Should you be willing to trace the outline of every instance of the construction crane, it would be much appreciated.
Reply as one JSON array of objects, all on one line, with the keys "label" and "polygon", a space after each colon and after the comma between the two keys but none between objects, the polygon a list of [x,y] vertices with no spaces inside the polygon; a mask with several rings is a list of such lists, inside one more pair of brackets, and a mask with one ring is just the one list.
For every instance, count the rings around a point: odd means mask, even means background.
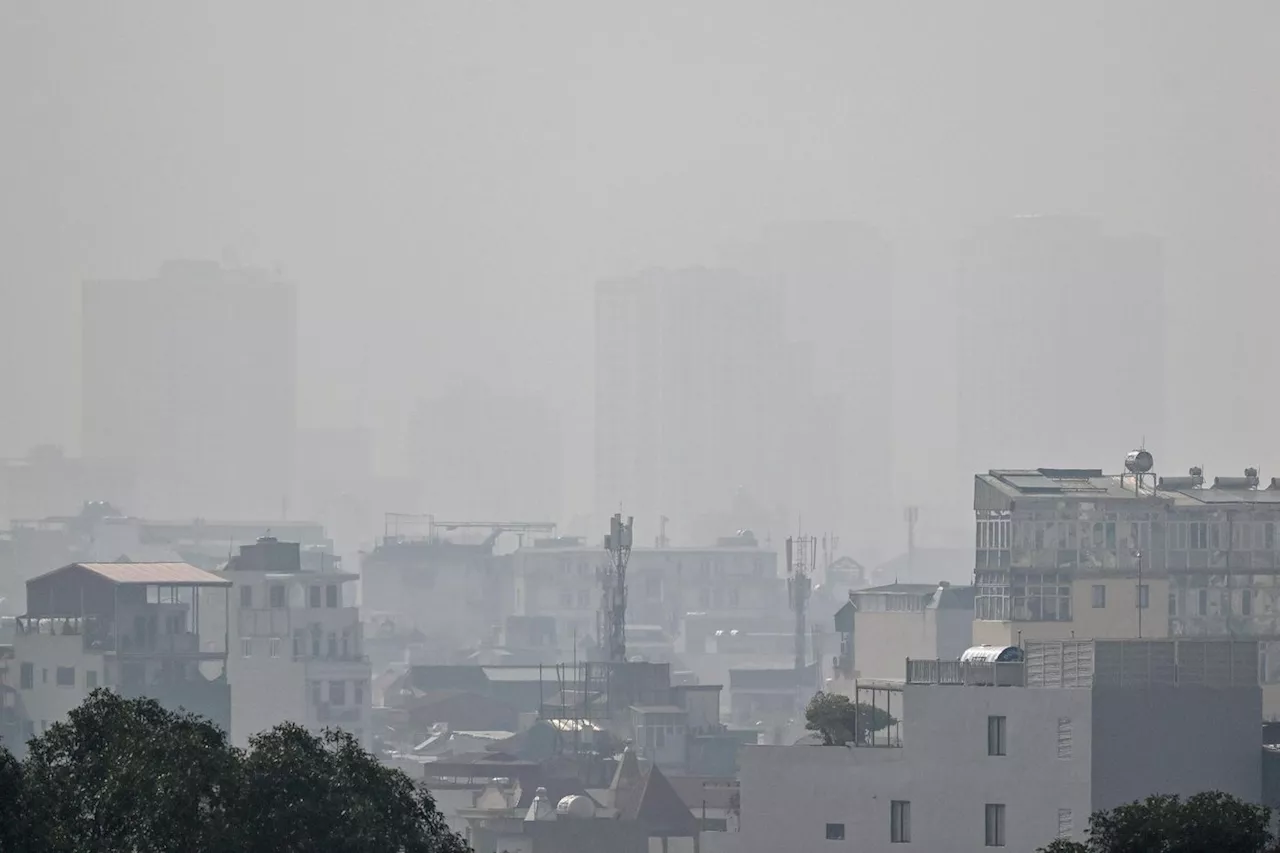
[{"label": "construction crane", "polygon": [[597,629],[600,647],[605,660],[612,663],[624,663],[626,659],[626,645],[625,641],[627,596],[626,569],[632,547],[633,516],[624,521],[619,513],[612,516],[609,533],[605,538],[605,548],[609,556],[608,564],[600,569],[598,574],[602,588],[602,600]]}]

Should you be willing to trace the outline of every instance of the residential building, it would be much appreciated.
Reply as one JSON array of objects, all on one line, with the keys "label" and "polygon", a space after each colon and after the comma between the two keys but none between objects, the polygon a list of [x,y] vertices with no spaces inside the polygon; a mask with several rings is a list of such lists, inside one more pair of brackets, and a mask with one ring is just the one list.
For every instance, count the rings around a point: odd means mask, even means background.
[{"label": "residential building", "polygon": [[[780,499],[791,476],[786,438],[788,421],[810,417],[791,418],[785,401],[787,349],[783,324],[783,293],[775,283],[728,270],[699,268],[651,271],[630,278],[601,282],[596,286],[595,509],[599,517],[611,516],[621,507],[658,533],[660,518],[670,518],[670,537],[677,542],[705,541],[706,531],[699,530],[698,515],[727,507],[739,491]],[[787,514],[774,520],[779,526],[795,518]]]},{"label": "residential building", "polygon": [[1034,639],[1213,636],[1258,639],[1262,644],[1262,677],[1269,715],[1280,710],[1280,547],[1275,534],[1280,521],[1280,479],[1263,487],[1254,468],[1241,477],[1206,478],[1198,468],[1188,476],[1107,476],[1099,469],[1042,469],[993,471],[976,476],[974,490],[976,521],[974,642],[1006,645]]},{"label": "residential building", "polygon": [[24,728],[24,741],[62,720],[97,687],[111,688],[128,697],[149,697],[173,710],[184,709],[203,715],[226,729],[230,722],[230,692],[226,675],[227,637],[210,615],[226,615],[229,582],[187,563],[74,563],[27,581],[27,612],[16,620],[10,671],[16,673],[18,713]]},{"label": "residential building", "polygon": [[84,282],[82,293],[82,444],[85,458],[128,467],[137,475],[135,511],[147,515],[287,518],[296,424],[296,302],[294,286],[267,270],[226,268],[214,262],[169,261],[149,280]]},{"label": "residential building", "polygon": [[958,659],[962,652],[972,644],[974,593],[973,586],[954,586],[944,581],[937,584],[893,584],[853,591],[837,619],[837,629],[842,628],[842,653],[836,666],[846,677],[890,680],[902,678],[903,663],[906,658]]},{"label": "residential building", "polygon": [[[695,613],[746,618],[786,611],[786,583],[779,573],[777,553],[761,545],[748,532],[740,536],[721,538],[715,546],[699,548],[634,548],[628,564],[628,623],[676,629],[688,614]],[[602,547],[586,545],[582,539],[539,540],[513,554],[516,614],[554,616],[560,624],[559,636],[564,637],[576,630],[581,637],[595,637],[602,593],[597,573],[607,563],[608,554]]]},{"label": "residential building", "polygon": [[895,354],[894,339],[895,261],[890,243],[871,226],[851,221],[797,221],[768,225],[745,253],[746,267],[776,283],[782,289],[785,308],[780,321],[793,348],[787,387],[773,402],[805,414],[787,424],[786,452],[790,463],[787,493],[792,513],[803,513],[806,529],[838,532],[845,547],[859,554],[885,554],[899,543],[899,507],[882,491],[864,488],[863,482],[894,483],[895,450],[893,442]]},{"label": "residential building", "polygon": [[1027,642],[1025,663],[963,663],[953,660],[910,661],[901,690],[900,736],[861,746],[747,746],[741,755],[741,852],[852,850],[888,853],[907,843],[926,850],[979,851],[992,847],[1032,851],[1058,838],[1081,840],[1090,814],[1158,793],[1185,795],[1216,789],[1255,803],[1261,798],[1262,747],[1256,642],[1181,640]]},{"label": "residential building", "polygon": [[400,634],[417,633],[425,645],[440,649],[456,649],[495,639],[508,616],[517,611],[513,602],[513,557],[495,553],[495,545],[505,532],[554,531],[554,524],[482,522],[437,523],[432,516],[403,516],[389,515],[385,534],[375,549],[362,557],[361,576],[362,607],[369,621],[391,625]]},{"label": "residential building", "polygon": [[353,585],[359,576],[341,571],[334,563],[305,568],[299,544],[266,537],[243,547],[218,575],[231,584],[228,632],[233,647],[228,659],[228,678],[232,687],[231,739],[237,746],[246,746],[251,736],[285,722],[294,722],[316,731],[328,727],[345,729],[368,747],[371,737],[371,666],[363,647],[363,631]]}]

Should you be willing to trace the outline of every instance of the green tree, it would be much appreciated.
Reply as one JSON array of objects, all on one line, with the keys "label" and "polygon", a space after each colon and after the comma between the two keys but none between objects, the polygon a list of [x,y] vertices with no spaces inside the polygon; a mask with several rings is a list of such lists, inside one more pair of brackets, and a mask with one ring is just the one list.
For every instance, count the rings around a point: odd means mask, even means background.
[{"label": "green tree", "polygon": [[1041,849],[1041,853],[1265,853],[1276,850],[1270,828],[1271,812],[1267,807],[1250,804],[1222,792],[1205,792],[1184,799],[1170,795],[1157,795],[1107,811],[1100,811],[1091,816],[1086,842],[1056,841]]},{"label": "green tree", "polygon": [[60,853],[127,850],[142,853],[181,850],[218,852],[231,850],[227,814],[235,799],[238,780],[238,757],[217,725],[191,715],[171,713],[152,700],[126,699],[106,690],[97,690],[62,723],[57,723],[29,743],[29,753],[22,767],[23,800],[27,814],[30,849]]},{"label": "green tree", "polygon": [[862,703],[854,703],[847,696],[819,691],[812,698],[806,708],[806,728],[821,735],[825,745],[846,745],[852,741],[861,744],[867,742],[871,734],[894,725],[897,721],[887,710]]},{"label": "green tree", "polygon": [[[248,754],[230,746],[220,728],[196,716],[169,712],[152,700],[127,700],[101,689],[60,723],[30,742],[28,758],[20,766],[0,749],[0,819],[16,815],[21,853],[157,853],[179,850],[195,853],[254,851],[281,853],[344,853],[379,849],[399,853],[464,853],[467,847],[447,829],[428,792],[417,789],[403,773],[382,766],[346,733],[330,732],[318,737],[291,723],[256,737]],[[9,827],[0,825],[0,845],[8,842]]]},{"label": "green tree", "polygon": [[0,744],[0,853],[19,853],[26,850],[26,820],[23,800],[22,769],[20,764],[9,751]]},{"label": "green tree", "polygon": [[332,730],[317,738],[296,724],[285,724],[254,738],[244,762],[244,787],[235,820],[242,834],[240,849],[249,853],[360,853],[373,850],[400,851],[407,853],[463,853],[468,849],[459,837],[448,830],[428,791],[416,788],[405,774],[382,766],[347,733]]}]

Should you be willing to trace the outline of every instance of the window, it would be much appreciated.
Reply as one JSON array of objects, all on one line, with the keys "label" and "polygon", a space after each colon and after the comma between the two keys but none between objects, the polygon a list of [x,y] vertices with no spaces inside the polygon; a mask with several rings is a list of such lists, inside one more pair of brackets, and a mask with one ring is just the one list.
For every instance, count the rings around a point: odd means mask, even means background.
[{"label": "window", "polygon": [[326,607],[331,608],[335,608],[339,607],[339,587],[335,584],[326,585],[325,593],[326,599]]},{"label": "window", "polygon": [[321,692],[322,688],[322,682],[318,681],[313,681],[310,683],[311,689],[311,700],[313,705],[318,706],[322,704]]},{"label": "window", "polygon": [[1003,716],[988,716],[988,756],[1005,756],[1007,747],[1006,740],[1006,728],[1007,718]]},{"label": "window", "polygon": [[359,706],[364,704],[364,696],[365,682],[358,680],[353,682],[353,704]]},{"label": "window", "polygon": [[1178,601],[1177,594],[1171,591],[1169,594],[1169,616],[1178,616]]},{"label": "window", "polygon": [[75,667],[64,667],[60,666],[56,668],[55,678],[57,686],[66,687],[74,687],[76,682],[75,671]]},{"label": "window", "polygon": [[1012,573],[1010,580],[1012,619],[1016,621],[1071,621],[1071,573],[1043,572],[1020,572]]},{"label": "window", "polygon": [[274,637],[269,639],[269,657],[274,658],[280,657],[280,646],[281,642],[279,638]]},{"label": "window", "polygon": [[841,841],[845,839],[845,828],[843,823],[826,823],[826,840],[834,840]]},{"label": "window", "polygon": [[279,584],[270,586],[269,593],[269,603],[271,608],[276,609],[283,609],[286,605],[285,587]]},{"label": "window", "polygon": [[48,668],[42,668],[42,683],[47,685],[48,681]]},{"label": "window", "polygon": [[317,585],[309,586],[309,607],[314,608],[320,608],[322,604],[322,588]]},{"label": "window", "polygon": [[330,632],[327,636],[327,643],[328,657],[332,658],[336,658],[338,653],[337,644],[337,637],[336,633]]},{"label": "window", "polygon": [[566,591],[562,591],[559,596],[560,604],[561,608],[571,608],[573,605],[573,596],[571,592]]},{"label": "window", "polygon": [[1092,586],[1092,607],[1096,609],[1106,608],[1106,589],[1105,585],[1097,584]]},{"label": "window", "polygon": [[1060,839],[1069,839],[1073,831],[1073,811],[1070,809],[1058,809],[1058,830],[1057,837]]},{"label": "window", "polygon": [[590,606],[590,590],[583,589],[578,591],[578,608],[586,608]]},{"label": "window", "polygon": [[729,602],[731,607],[738,607],[740,603],[740,595],[738,587],[732,587],[729,591]]},{"label": "window", "polygon": [[329,684],[329,700],[331,705],[340,706],[345,704],[345,681],[331,681]]},{"label": "window", "polygon": [[1241,598],[1241,603],[1240,614],[1243,616],[1252,616],[1252,602],[1253,594],[1251,590],[1246,589],[1242,591]]},{"label": "window", "polygon": [[252,638],[241,638],[241,652],[243,658],[250,658],[252,655]]},{"label": "window", "polygon": [[1204,589],[1200,589],[1198,596],[1198,615],[1202,616],[1207,615],[1208,605],[1208,590]]},{"label": "window", "polygon": [[20,668],[20,689],[32,689],[34,685],[34,668],[32,663],[24,662]]},{"label": "window", "polygon": [[91,690],[98,688],[98,673],[94,670],[88,670],[86,673],[86,687]]},{"label": "window", "polygon": [[1145,584],[1142,584],[1137,587],[1137,609],[1147,609],[1149,606],[1149,586]]},{"label": "window", "polygon": [[1063,717],[1059,717],[1058,725],[1057,758],[1067,760],[1072,758],[1073,746],[1073,730],[1071,718]]},{"label": "window", "polygon": [[1004,804],[986,804],[985,809],[985,846],[992,847],[1005,847],[1005,816],[1006,808]]},{"label": "window", "polygon": [[910,801],[891,801],[891,843],[910,843]]},{"label": "window", "polygon": [[242,586],[240,589],[240,606],[243,608],[252,608],[252,587],[248,586]]}]

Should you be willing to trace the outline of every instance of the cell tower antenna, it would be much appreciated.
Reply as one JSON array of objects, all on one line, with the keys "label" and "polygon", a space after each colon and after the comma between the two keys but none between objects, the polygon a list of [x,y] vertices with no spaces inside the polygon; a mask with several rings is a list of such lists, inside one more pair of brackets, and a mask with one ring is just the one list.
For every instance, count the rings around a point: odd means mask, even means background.
[{"label": "cell tower antenna", "polygon": [[610,532],[605,538],[605,546],[609,559],[607,565],[598,571],[602,589],[602,600],[597,633],[605,660],[612,663],[626,663],[625,631],[627,599],[626,570],[632,547],[633,517],[628,517],[624,523],[621,513],[615,513],[610,522]]},{"label": "cell tower antenna", "polygon": [[788,591],[789,603],[795,615],[794,664],[798,686],[807,661],[807,606],[810,596],[812,584],[811,574],[815,566],[817,542],[815,537],[789,537],[786,541],[786,554],[788,574]]}]

